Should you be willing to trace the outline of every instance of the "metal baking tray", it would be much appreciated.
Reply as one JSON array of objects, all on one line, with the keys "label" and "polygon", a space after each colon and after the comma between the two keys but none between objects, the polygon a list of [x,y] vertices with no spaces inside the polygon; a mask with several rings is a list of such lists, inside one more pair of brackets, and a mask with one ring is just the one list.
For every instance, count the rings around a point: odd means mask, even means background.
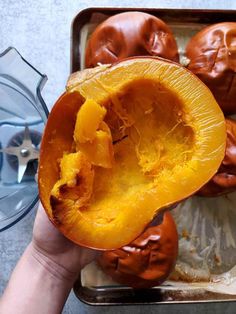
[{"label": "metal baking tray", "polygon": [[[71,73],[84,69],[84,54],[87,40],[96,26],[110,16],[123,12],[132,11],[139,11],[149,13],[161,19],[169,25],[173,32],[178,44],[180,57],[180,63],[184,55],[185,46],[190,37],[204,27],[208,25],[225,21],[228,22],[236,21],[236,10],[199,10],[185,9],[131,8],[87,8],[76,15],[72,23],[71,46]],[[186,285],[178,285],[172,286],[167,283],[159,287],[155,287],[150,289],[137,290],[127,287],[111,284],[113,283],[84,286],[81,275],[74,287],[75,295],[82,301],[91,305],[113,305],[136,304],[151,304],[166,303],[170,304],[179,303],[227,302],[232,301],[236,301],[236,295],[206,291],[198,286],[193,286],[186,289]]]}]

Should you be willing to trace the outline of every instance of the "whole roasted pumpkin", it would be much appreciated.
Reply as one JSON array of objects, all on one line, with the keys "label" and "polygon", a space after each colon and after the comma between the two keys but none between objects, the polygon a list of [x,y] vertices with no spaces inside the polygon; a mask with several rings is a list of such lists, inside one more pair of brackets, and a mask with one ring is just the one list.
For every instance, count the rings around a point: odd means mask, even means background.
[{"label": "whole roasted pumpkin", "polygon": [[89,38],[86,48],[85,55],[85,67],[92,67],[97,66],[98,63],[104,64],[113,63],[129,57],[140,56],[157,56],[177,62],[179,61],[178,47],[172,31],[166,23],[160,19],[152,15],[142,12],[133,11],[131,12],[125,12],[114,15],[108,18],[103,23],[99,24]]},{"label": "whole roasted pumpkin", "polygon": [[232,192],[236,190],[236,121],[230,118],[225,118],[227,135],[225,155],[223,160],[217,172],[210,181],[199,190],[197,194],[201,196],[214,196],[226,194]]},{"label": "whole roasted pumpkin", "polygon": [[212,94],[204,84],[190,72],[177,64],[158,58],[141,57],[126,60],[113,65],[97,67],[73,74],[68,83],[67,90],[58,100],[50,113],[43,137],[41,147],[39,169],[39,186],[40,198],[50,219],[63,234],[73,241],[84,246],[100,249],[115,249],[127,244],[136,238],[150,222],[156,214],[169,206],[186,198],[198,190],[215,174],[224,156],[226,135],[224,117]]},{"label": "whole roasted pumpkin", "polygon": [[99,257],[97,261],[102,270],[114,280],[120,283],[136,288],[147,288],[162,284],[167,278],[169,276],[175,265],[178,253],[178,236],[175,223],[169,211],[166,211],[163,216],[161,221],[153,223],[136,239],[129,244],[119,249],[110,251],[104,251]]},{"label": "whole roasted pumpkin", "polygon": [[213,24],[204,28],[189,40],[186,49],[186,55],[189,60],[188,69],[192,71],[196,75],[209,87],[225,115],[234,114],[236,113],[236,82],[235,78],[236,74],[236,51],[235,47],[236,37],[236,22],[224,22],[222,23]]}]

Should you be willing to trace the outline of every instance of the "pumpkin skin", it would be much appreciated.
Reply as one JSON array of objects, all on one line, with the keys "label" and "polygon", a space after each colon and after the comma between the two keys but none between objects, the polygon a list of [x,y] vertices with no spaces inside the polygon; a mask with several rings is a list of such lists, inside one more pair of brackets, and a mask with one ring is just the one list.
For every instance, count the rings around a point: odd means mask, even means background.
[{"label": "pumpkin skin", "polygon": [[201,196],[216,196],[226,194],[232,192],[236,190],[236,121],[232,119],[226,118],[226,129],[227,135],[225,156],[217,172],[210,181],[199,190],[197,194]]},{"label": "pumpkin skin", "polygon": [[[126,60],[114,65],[108,65],[82,71],[71,76],[66,91],[55,104],[49,116],[42,140],[39,167],[39,188],[40,198],[50,219],[66,237],[83,246],[104,250],[115,249],[125,245],[137,237],[157,214],[167,207],[180,201],[193,194],[215,174],[224,156],[226,135],[224,116],[214,98],[206,86],[189,71],[178,65],[159,58],[140,57]],[[100,151],[107,156],[107,163],[102,167],[97,164],[97,154],[91,155],[91,146],[96,152],[99,141],[108,144]],[[99,118],[90,111],[91,100]],[[97,130],[89,123],[90,119],[98,126]],[[71,170],[66,167],[71,161],[72,165]],[[79,147],[86,144],[82,152]],[[73,166],[77,161],[78,167]]]},{"label": "pumpkin skin", "polygon": [[236,74],[236,51],[235,47],[236,35],[236,22],[225,22],[211,25],[205,28],[192,37],[186,47],[186,55],[190,62],[187,68],[190,70],[202,80],[209,88],[215,97],[223,112],[227,115],[236,113],[236,82],[235,78]]},{"label": "pumpkin skin", "polygon": [[139,237],[129,244],[117,250],[103,252],[99,257],[97,261],[102,270],[114,280],[118,282],[132,287],[137,289],[144,288],[148,288],[162,284],[167,278],[173,269],[174,268],[178,253],[178,235],[175,223],[169,211],[166,211],[163,215],[163,220],[158,224],[149,226]]},{"label": "pumpkin skin", "polygon": [[110,17],[97,26],[88,41],[85,54],[85,66],[89,68],[97,66],[98,63],[107,64],[113,63],[129,57],[140,56],[157,56],[177,62],[179,61],[178,47],[172,32],[166,23],[160,19],[152,15],[146,13],[133,11],[135,12],[124,12]]}]

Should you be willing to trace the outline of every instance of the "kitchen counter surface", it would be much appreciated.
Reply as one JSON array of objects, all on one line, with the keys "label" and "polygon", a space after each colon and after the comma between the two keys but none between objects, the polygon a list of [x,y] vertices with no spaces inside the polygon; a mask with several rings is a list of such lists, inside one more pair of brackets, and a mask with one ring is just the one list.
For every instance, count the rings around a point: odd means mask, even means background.
[{"label": "kitchen counter surface", "polygon": [[[41,73],[45,73],[48,77],[48,81],[43,91],[43,96],[49,108],[63,91],[70,69],[70,26],[74,16],[80,11],[87,7],[116,7],[140,7],[140,1],[136,0],[129,1],[115,0],[107,0],[101,1],[91,0],[83,1],[69,0],[65,1],[59,0],[40,0],[42,1],[24,0],[19,1],[11,0],[0,0],[0,18],[1,22],[0,33],[0,52],[4,51],[7,47],[12,46],[16,48],[22,54],[26,60],[36,67]],[[93,307],[83,304],[71,293],[62,313],[127,313],[131,314],[146,313],[169,313],[216,313],[236,313],[236,303],[227,303],[172,305],[125,306]],[[0,295],[3,291],[15,265],[31,238],[35,212],[32,212],[20,222],[10,230],[0,233]],[[236,9],[236,0],[225,0],[219,1],[215,0],[164,0],[154,1],[147,0],[143,2],[144,7],[177,8]]]}]

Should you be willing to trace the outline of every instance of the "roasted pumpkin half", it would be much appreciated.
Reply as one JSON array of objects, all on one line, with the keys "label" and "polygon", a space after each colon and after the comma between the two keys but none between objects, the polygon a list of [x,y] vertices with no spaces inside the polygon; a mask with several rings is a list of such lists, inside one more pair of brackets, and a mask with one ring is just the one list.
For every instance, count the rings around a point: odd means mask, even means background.
[{"label": "roasted pumpkin half", "polygon": [[39,171],[39,191],[41,200],[50,219],[66,237],[83,246],[100,249],[115,249],[129,243],[137,237],[158,212],[169,206],[186,198],[198,190],[215,174],[224,156],[226,136],[224,116],[214,98],[206,86],[189,71],[178,65],[159,58],[140,57],[126,60],[114,65],[101,66],[73,74],[68,82],[67,90],[58,100],[50,113],[41,144]]}]

